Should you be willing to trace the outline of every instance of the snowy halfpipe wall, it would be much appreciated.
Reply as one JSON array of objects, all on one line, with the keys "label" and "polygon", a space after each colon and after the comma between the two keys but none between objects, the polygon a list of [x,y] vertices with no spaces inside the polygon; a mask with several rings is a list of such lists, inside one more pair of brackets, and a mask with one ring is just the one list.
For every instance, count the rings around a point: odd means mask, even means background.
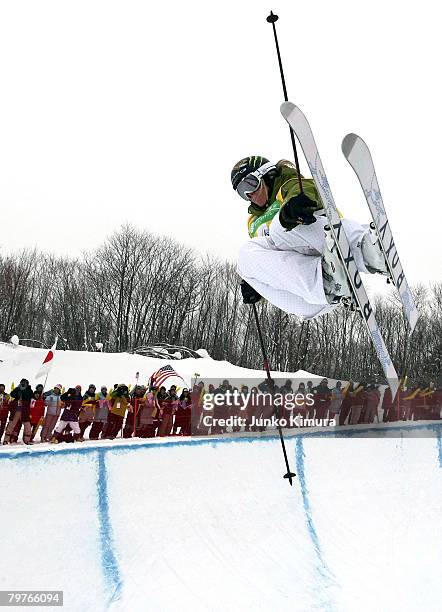
[{"label": "snowy halfpipe wall", "polygon": [[292,489],[281,477],[283,472],[280,445],[277,439],[199,440],[99,445],[65,445],[48,450],[0,449],[2,541],[0,559],[0,589],[23,590],[64,590],[64,610],[291,610],[439,610],[442,592],[440,577],[442,562],[442,460],[441,427],[437,425],[422,429],[429,437],[352,439],[349,431],[334,439],[299,436],[287,440],[289,456],[297,477]]}]

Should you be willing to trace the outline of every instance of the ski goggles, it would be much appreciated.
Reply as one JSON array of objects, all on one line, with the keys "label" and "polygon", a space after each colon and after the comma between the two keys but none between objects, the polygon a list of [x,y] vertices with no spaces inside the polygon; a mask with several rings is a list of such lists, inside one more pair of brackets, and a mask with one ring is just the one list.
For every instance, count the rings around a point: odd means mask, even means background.
[{"label": "ski goggles", "polygon": [[262,179],[269,171],[275,168],[275,165],[271,162],[267,162],[259,168],[253,172],[246,175],[239,183],[236,188],[237,193],[245,200],[250,201],[250,195],[256,191],[260,187]]}]

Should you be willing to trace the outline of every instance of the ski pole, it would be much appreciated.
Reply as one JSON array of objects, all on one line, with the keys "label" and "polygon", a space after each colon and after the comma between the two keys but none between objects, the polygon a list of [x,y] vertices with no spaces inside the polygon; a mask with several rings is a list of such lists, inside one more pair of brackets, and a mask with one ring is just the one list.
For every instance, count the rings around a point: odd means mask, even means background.
[{"label": "ski pole", "polygon": [[[257,329],[264,361],[264,366],[269,384],[270,388],[273,393],[274,386],[274,382],[271,377],[269,364],[264,344],[260,325],[257,311],[256,304],[252,304]],[[283,434],[279,419],[280,415],[279,406],[276,406],[277,422],[277,426],[287,471],[283,478],[288,479],[291,487],[293,483],[293,478],[297,475],[290,470]]]},{"label": "ski pole", "polygon": [[[285,101],[288,101],[287,91],[281,57],[275,24],[279,17],[271,11],[269,15],[267,16],[266,21],[272,24],[273,31],[277,55],[279,67],[283,90],[284,98]],[[303,193],[303,188],[301,178],[300,168],[296,144],[294,133],[291,127],[289,127],[291,140],[294,154],[296,170],[297,170],[300,193]]]}]

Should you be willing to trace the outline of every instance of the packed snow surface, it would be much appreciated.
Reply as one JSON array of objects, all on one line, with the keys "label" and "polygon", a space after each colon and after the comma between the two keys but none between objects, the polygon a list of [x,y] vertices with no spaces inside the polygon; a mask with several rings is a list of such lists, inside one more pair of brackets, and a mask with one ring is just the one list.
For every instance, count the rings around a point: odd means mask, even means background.
[{"label": "packed snow surface", "polygon": [[88,443],[50,447],[7,447],[0,449],[1,500],[3,532],[0,571],[0,589],[63,589],[65,611],[136,610],[270,610],[304,611],[311,610],[411,610],[440,610],[442,549],[441,528],[442,506],[442,452],[439,426],[427,424],[428,438],[351,438],[348,431],[338,438],[292,437],[287,440],[288,456],[297,474],[293,488],[281,477],[284,471],[278,439],[200,440]]},{"label": "packed snow surface", "polygon": [[[223,611],[230,610],[295,611],[322,610],[349,611],[435,611],[440,609],[442,552],[442,457],[441,424],[403,425],[399,422],[368,438],[355,438],[349,429],[321,438],[303,431],[287,439],[289,462],[297,474],[292,488],[282,477],[284,470],[279,440],[272,435],[262,438],[117,440],[71,444],[0,447],[2,545],[0,557],[0,590],[64,590],[64,611]],[[142,383],[166,361],[133,355],[58,351],[46,386],[135,382],[136,371]],[[36,373],[47,351],[0,343],[0,380],[8,386],[25,375],[34,386]],[[191,376],[229,378],[264,374],[203,357],[171,362],[189,385]],[[419,438],[406,437],[411,428],[421,433]]]}]

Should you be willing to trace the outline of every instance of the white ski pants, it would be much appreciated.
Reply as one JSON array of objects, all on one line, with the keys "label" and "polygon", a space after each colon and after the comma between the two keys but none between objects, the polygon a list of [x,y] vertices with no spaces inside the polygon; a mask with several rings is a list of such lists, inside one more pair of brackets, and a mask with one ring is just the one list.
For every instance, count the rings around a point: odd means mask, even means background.
[{"label": "white ski pants", "polygon": [[79,434],[80,433],[80,429],[79,424],[77,421],[66,421],[60,420],[55,428],[55,432],[59,433],[63,432],[64,428],[69,424],[73,433],[75,434]]},{"label": "white ski pants", "polygon": [[[250,240],[241,247],[238,258],[237,269],[239,275],[272,304],[286,312],[295,314],[305,319],[313,318],[331,311],[336,307],[328,303],[324,290],[322,272],[321,259],[325,243],[325,233],[324,228],[328,221],[326,217],[320,215],[312,225],[301,225],[290,231],[286,231],[281,225],[277,214],[271,223],[268,236],[257,237]],[[355,250],[355,262],[360,272],[368,272],[363,259],[360,246],[364,235],[368,232],[368,225],[363,226],[349,219],[343,219],[342,224],[352,247],[357,246]]]}]

